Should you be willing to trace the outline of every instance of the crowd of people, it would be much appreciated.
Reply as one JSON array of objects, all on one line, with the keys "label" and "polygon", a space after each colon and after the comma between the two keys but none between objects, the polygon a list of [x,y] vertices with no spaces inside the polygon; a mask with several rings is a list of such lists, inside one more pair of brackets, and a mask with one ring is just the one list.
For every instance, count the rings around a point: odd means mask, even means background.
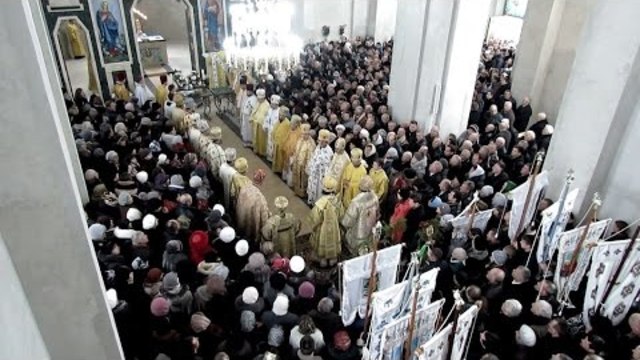
[{"label": "crowd of people", "polygon": [[[242,138],[312,209],[304,219],[288,211],[288,199],[279,195],[270,205],[259,188],[267,173],[238,155],[236,149],[223,147],[222,130],[201,117],[193,100],[175,92],[165,77],[153,95],[139,78],[133,95],[120,80],[113,99],[104,102],[95,95],[87,100],[81,90],[65,98],[90,198],[85,207],[89,229],[126,359],[361,359],[363,350],[357,343],[363,330],[363,318],[346,328],[340,320],[339,262],[372,251],[372,229],[379,220],[386,225],[378,247],[403,244],[403,269],[412,252],[425,248],[420,270],[440,269],[433,299],[445,298],[447,311],[452,305],[452,289],[461,289],[467,304],[478,304],[480,311],[469,345],[468,359],[640,359],[640,313],[630,313],[629,322],[615,328],[602,319],[587,330],[571,317],[580,310],[580,296],[576,296],[575,309],[560,314],[555,285],[535,261],[527,261],[534,250],[534,235],[527,231],[518,239],[508,239],[510,201],[504,193],[529,179],[537,153],[546,151],[553,129],[542,112],[527,130],[532,110],[526,98],[518,105],[510,92],[510,71],[514,50],[489,41],[483,49],[468,128],[463,134],[441,134],[436,125],[424,133],[417,122],[396,123],[387,104],[393,42],[375,43],[370,39],[343,40],[306,45],[299,66],[286,75],[239,76],[236,87]],[[459,243],[452,239],[451,220],[472,204],[479,209],[495,209],[485,231],[471,229],[468,242]],[[303,221],[312,229],[307,240],[300,236]],[[551,199],[542,199],[539,210],[552,204]],[[616,222],[618,231],[626,225]]]}]

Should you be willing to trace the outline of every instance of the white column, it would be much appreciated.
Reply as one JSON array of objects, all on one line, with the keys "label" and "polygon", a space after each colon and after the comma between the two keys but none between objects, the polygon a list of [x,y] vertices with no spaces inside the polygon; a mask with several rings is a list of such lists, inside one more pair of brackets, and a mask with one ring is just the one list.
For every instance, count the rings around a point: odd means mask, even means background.
[{"label": "white column", "polygon": [[516,99],[520,101],[524,96],[530,96],[532,107],[538,104],[550,60],[561,23],[565,0],[535,0],[528,3],[513,69],[512,82],[512,91]]},{"label": "white column", "polygon": [[562,14],[562,20],[559,27],[552,54],[548,64],[541,91],[536,97],[532,99],[532,106],[535,112],[545,112],[550,122],[555,123],[566,88],[576,54],[576,48],[589,13],[595,0],[565,0],[565,5]]},{"label": "white column", "polygon": [[443,90],[441,94],[441,105],[436,117],[441,136],[446,136],[450,133],[459,134],[466,128],[474,90],[481,50],[489,20],[491,0],[458,0],[449,38],[449,46],[446,66],[443,78]]},{"label": "white column", "polygon": [[376,41],[386,41],[392,38],[399,39],[395,36],[396,24],[396,17],[398,9],[398,0],[377,0],[377,8],[376,13],[374,37]]},{"label": "white column", "polygon": [[[67,142],[70,127],[68,119],[62,116],[64,105],[57,81],[53,82],[55,66],[41,9],[42,3],[36,0],[12,0],[3,4],[0,14],[0,51],[3,55],[0,77],[4,80],[0,92],[0,107],[4,109],[0,134],[0,153],[3,159],[2,185],[0,189],[0,226],[3,240],[45,347],[51,359],[80,360],[116,360],[122,357],[111,313],[107,306],[95,256],[86,231],[80,197],[80,185],[74,175],[71,147]],[[7,329],[23,325],[3,323]],[[43,353],[42,349],[33,349],[37,353]],[[2,296],[20,296],[6,293]]]},{"label": "white column", "polygon": [[393,58],[390,79],[390,87],[389,102],[394,119],[402,124],[416,119],[423,129],[428,129],[432,123],[437,107],[447,55],[447,49],[449,34],[454,8],[454,2],[447,0],[402,0],[402,4],[397,7],[394,41]]},{"label": "white column", "polygon": [[[619,199],[610,192],[609,185],[623,186],[618,176],[612,176],[613,180],[608,179],[612,169],[627,165],[637,172],[637,153],[627,153],[634,148],[622,148],[632,129],[631,123],[638,120],[638,99],[640,95],[640,24],[636,16],[640,11],[640,2],[633,0],[597,0],[590,13],[576,51],[576,56],[562,103],[545,167],[551,174],[549,196],[554,197],[559,194],[563,178],[570,167],[575,170],[575,186],[582,190],[577,203],[584,209],[595,190],[605,194],[604,201],[609,207],[617,207]],[[627,187],[638,189],[636,176],[626,179]],[[602,54],[606,54],[606,71],[602,71]],[[617,190],[617,196],[625,197],[624,191]],[[638,200],[630,197],[626,202]],[[628,216],[638,217],[636,213]]]}]

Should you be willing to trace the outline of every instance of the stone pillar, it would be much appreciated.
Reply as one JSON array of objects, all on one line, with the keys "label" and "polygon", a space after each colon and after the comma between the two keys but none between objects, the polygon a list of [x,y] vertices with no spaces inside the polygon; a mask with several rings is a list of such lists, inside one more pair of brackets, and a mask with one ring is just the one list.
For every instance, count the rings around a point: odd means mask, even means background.
[{"label": "stone pillar", "polygon": [[523,97],[530,96],[532,107],[538,111],[536,105],[538,104],[547,70],[561,23],[565,0],[529,0],[514,64],[512,78],[512,92],[516,99],[520,102]]},{"label": "stone pillar", "polygon": [[593,5],[594,0],[565,0],[565,4],[560,25],[553,50],[547,67],[547,71],[542,84],[542,90],[536,97],[532,99],[532,106],[535,112],[545,112],[550,122],[555,123],[566,88],[575,57],[577,45],[589,12]]},{"label": "stone pillar", "polygon": [[412,0],[404,2],[398,7],[394,48],[394,58],[392,63],[389,100],[394,118],[401,123],[416,119],[422,129],[429,129],[433,124],[437,124],[443,129],[442,134],[458,133],[465,129],[471,103],[481,48],[489,17],[490,0],[432,0],[426,1]]},{"label": "stone pillar", "polygon": [[[5,3],[0,14],[0,51],[4,54],[0,75],[4,83],[0,90],[0,107],[4,109],[0,145],[4,169],[0,191],[0,226],[3,241],[25,296],[15,293],[3,295],[25,300],[51,359],[79,360],[115,360],[123,358],[110,310],[107,306],[94,252],[87,233],[80,196],[80,185],[74,175],[71,149],[74,144],[68,144],[68,135],[71,131],[68,118],[62,116],[64,105],[59,83],[55,75],[55,65],[39,0],[12,0]],[[41,350],[34,350],[33,354],[43,354]],[[37,338],[32,338],[33,344],[37,346]]]},{"label": "stone pillar", "polygon": [[376,12],[374,34],[373,34],[376,41],[386,41],[392,38],[399,39],[395,36],[396,22],[396,17],[398,9],[398,0],[376,0],[377,6]]},{"label": "stone pillar", "polygon": [[389,102],[394,119],[402,124],[416,119],[422,129],[428,129],[431,125],[436,112],[441,90],[447,55],[449,32],[454,11],[454,2],[449,0],[403,0],[402,5],[397,7],[392,67],[390,78],[390,87]]},{"label": "stone pillar", "polygon": [[[544,167],[550,171],[550,184],[549,194],[552,198],[558,196],[567,170],[571,168],[575,171],[575,186],[581,189],[577,204],[579,208],[586,209],[593,192],[609,193],[608,182],[612,166],[618,169],[622,154],[626,154],[626,162],[637,174],[637,154],[629,154],[622,140],[628,137],[632,121],[639,121],[637,100],[640,96],[640,26],[636,14],[640,13],[640,2],[633,0],[596,0],[585,24],[576,52],[575,60],[560,109],[557,123]],[[613,196],[602,199],[608,206],[616,206],[618,200]],[[627,186],[637,188],[635,176],[626,179]],[[606,54],[606,71],[603,71],[602,54]],[[617,193],[624,198],[624,192]],[[638,214],[629,214],[635,218]],[[616,180],[619,188],[621,182]]]},{"label": "stone pillar", "polygon": [[490,16],[490,6],[491,0],[458,0],[449,38],[449,46],[446,66],[443,78],[444,87],[441,96],[441,108],[436,117],[436,122],[440,127],[440,136],[447,136],[450,132],[458,135],[466,128],[475,86],[480,55]]}]

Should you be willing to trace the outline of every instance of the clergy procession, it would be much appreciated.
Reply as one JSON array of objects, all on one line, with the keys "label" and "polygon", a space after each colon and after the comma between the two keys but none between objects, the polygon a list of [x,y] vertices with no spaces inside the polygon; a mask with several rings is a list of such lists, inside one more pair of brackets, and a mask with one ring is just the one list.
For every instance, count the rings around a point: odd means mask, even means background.
[{"label": "clergy procession", "polygon": [[[550,180],[542,167],[554,129],[543,111],[534,112],[528,98],[516,99],[511,95],[511,69],[516,49],[494,40],[484,43],[467,128],[462,134],[447,134],[424,118],[397,123],[387,103],[393,43],[344,38],[306,45],[298,66],[284,77],[269,73],[237,72],[235,109],[243,146],[261,158],[251,162],[225,143],[230,136],[191,99],[171,87],[166,77],[155,93],[118,94],[107,100],[77,92],[66,103],[91,200],[85,207],[88,228],[126,359],[210,360],[215,359],[555,359],[640,359],[640,311],[637,303],[640,251],[636,230],[623,220],[601,219],[597,213],[603,202],[597,194],[584,195],[593,202],[582,220],[573,205],[580,189],[572,187],[574,175],[568,172],[560,198],[544,197]],[[275,176],[311,209],[306,215],[293,212],[288,206],[295,198],[280,194],[268,200],[264,180]]]}]

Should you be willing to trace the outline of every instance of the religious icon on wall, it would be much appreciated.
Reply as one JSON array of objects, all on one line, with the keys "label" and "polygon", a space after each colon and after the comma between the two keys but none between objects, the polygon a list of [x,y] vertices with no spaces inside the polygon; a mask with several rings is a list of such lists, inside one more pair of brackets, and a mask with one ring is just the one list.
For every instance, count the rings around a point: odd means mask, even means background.
[{"label": "religious icon on wall", "polygon": [[201,7],[200,8],[203,40],[205,52],[216,52],[222,50],[222,44],[224,36],[224,0],[200,0]]},{"label": "religious icon on wall", "polygon": [[92,6],[94,10],[94,20],[97,30],[96,36],[98,37],[103,61],[106,64],[122,62],[129,60],[128,48],[126,40],[127,38],[123,14],[121,6],[121,1],[115,0],[91,0]]}]

